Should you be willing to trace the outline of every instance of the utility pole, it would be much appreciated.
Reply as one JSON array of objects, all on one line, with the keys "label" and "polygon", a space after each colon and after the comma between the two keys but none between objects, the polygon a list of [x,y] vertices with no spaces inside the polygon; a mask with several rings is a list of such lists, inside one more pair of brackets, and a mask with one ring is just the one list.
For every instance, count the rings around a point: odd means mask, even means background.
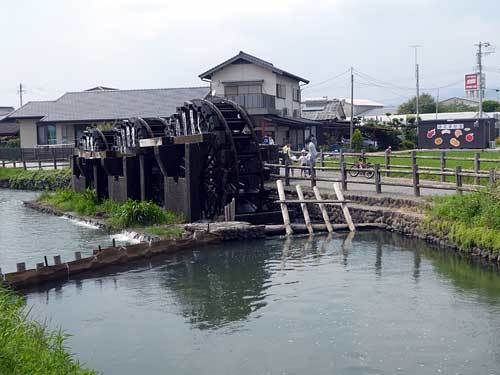
[{"label": "utility pole", "polygon": [[353,119],[354,115],[354,107],[353,103],[354,97],[354,80],[353,67],[350,68],[351,74],[351,107],[350,126],[350,147],[352,150],[353,127],[354,125]]},{"label": "utility pole", "polygon": [[439,105],[439,88],[437,88],[437,92],[436,105],[436,120],[438,119]]},{"label": "utility pole", "polygon": [[415,62],[415,67],[416,87],[416,113],[415,124],[418,125],[419,121],[419,68],[417,52],[420,45],[412,45],[409,47],[414,48]]},{"label": "utility pole", "polygon": [[479,83],[479,118],[483,118],[483,101],[484,97],[485,83],[483,79],[483,75],[482,70],[483,70],[482,63],[482,56],[493,53],[493,51],[489,51],[487,52],[483,51],[483,47],[487,48],[492,45],[488,42],[479,42],[476,46],[478,47],[477,58],[478,79]]},{"label": "utility pole", "polygon": [[23,104],[23,93],[24,93],[27,91],[23,89],[23,87],[22,83],[19,84],[18,95],[19,93],[20,106],[24,105]]}]

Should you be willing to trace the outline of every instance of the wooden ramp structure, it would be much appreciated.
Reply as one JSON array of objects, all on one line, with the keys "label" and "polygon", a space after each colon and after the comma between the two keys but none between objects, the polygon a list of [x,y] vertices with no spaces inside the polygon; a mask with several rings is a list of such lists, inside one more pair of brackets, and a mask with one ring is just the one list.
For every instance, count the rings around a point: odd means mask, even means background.
[{"label": "wooden ramp structure", "polygon": [[284,224],[287,236],[293,234],[293,230],[291,224],[287,204],[300,204],[307,229],[309,234],[313,234],[313,225],[311,221],[308,209],[307,204],[317,204],[322,214],[323,220],[329,233],[333,233],[333,227],[330,221],[326,206],[327,205],[340,205],[345,219],[349,228],[350,232],[354,232],[356,229],[351,217],[347,203],[351,202],[346,200],[345,199],[343,193],[338,182],[334,182],[334,189],[337,199],[331,200],[327,200],[322,198],[319,188],[315,185],[313,188],[315,199],[305,200],[301,185],[296,185],[296,188],[298,199],[287,199],[286,196],[282,179],[276,181],[279,199],[275,202],[280,204]]}]

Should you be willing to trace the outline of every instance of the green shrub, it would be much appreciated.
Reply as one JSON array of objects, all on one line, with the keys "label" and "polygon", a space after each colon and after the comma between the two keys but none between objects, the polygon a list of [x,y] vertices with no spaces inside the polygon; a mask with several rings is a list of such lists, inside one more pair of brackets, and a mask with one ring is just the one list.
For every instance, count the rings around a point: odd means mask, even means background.
[{"label": "green shrub", "polygon": [[82,368],[64,348],[64,342],[67,336],[62,331],[49,331],[46,327],[28,319],[28,315],[23,298],[7,290],[0,286],[0,374],[25,375],[58,375],[63,374],[86,375],[96,374],[96,372]]},{"label": "green shrub", "polygon": [[404,150],[411,150],[416,148],[415,143],[409,140],[403,140],[401,143],[400,148]]},{"label": "green shrub", "polygon": [[352,148],[357,152],[361,151],[363,144],[363,138],[360,130],[359,129],[355,129],[351,140]]},{"label": "green shrub", "polygon": [[[14,169],[10,171],[5,171],[2,167],[2,172],[0,176],[3,176],[9,180],[9,186],[14,189],[33,190],[53,190],[67,188],[70,186],[71,176],[71,170],[68,168],[53,170],[26,170],[19,168]],[[9,170],[6,167],[5,170]]]},{"label": "green shrub", "polygon": [[51,194],[46,193],[39,196],[39,201],[49,204],[61,210],[68,212],[75,212],[81,215],[89,216],[102,217],[106,219],[111,226],[118,229],[142,226],[179,223],[183,221],[182,217],[172,212],[164,210],[153,202],[148,202],[128,200],[126,203],[118,203],[109,199],[102,201],[98,200],[95,190],[89,189],[82,193],[77,193],[69,189],[61,189]]}]

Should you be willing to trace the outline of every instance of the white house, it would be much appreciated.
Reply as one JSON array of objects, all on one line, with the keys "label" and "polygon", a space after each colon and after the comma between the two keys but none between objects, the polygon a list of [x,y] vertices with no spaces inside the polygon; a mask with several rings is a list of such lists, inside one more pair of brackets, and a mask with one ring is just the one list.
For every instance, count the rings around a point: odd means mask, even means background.
[{"label": "white house", "polygon": [[267,135],[272,137],[278,145],[290,142],[295,148],[300,147],[304,144],[304,139],[312,133],[316,133],[316,122],[301,117],[301,84],[308,84],[308,80],[279,68],[269,62],[240,51],[238,54],[216,66],[199,75],[202,80],[209,82],[212,94],[230,99],[245,107],[254,122],[259,136]]}]

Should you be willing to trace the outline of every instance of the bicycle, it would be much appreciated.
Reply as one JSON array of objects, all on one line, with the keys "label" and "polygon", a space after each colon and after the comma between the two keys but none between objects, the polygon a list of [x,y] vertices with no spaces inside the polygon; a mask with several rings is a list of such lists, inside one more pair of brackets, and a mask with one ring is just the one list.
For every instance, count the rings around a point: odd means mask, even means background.
[{"label": "bicycle", "polygon": [[357,177],[358,175],[363,176],[369,179],[373,177],[374,175],[374,171],[373,167],[371,163],[363,163],[359,164],[359,163],[355,165],[354,164],[353,168],[349,169],[348,172],[351,177]]}]

